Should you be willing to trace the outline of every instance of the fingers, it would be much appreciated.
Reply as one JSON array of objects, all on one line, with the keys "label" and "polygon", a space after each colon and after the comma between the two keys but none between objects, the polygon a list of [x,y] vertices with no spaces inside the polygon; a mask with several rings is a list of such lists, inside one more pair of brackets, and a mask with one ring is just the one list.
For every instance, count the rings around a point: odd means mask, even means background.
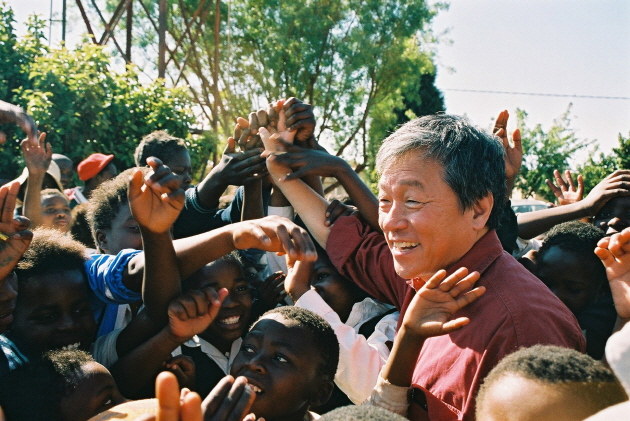
[{"label": "fingers", "polygon": [[149,187],[159,196],[163,194],[169,195],[176,192],[181,189],[181,182],[175,174],[171,171],[169,167],[165,165],[158,158],[150,157],[147,160],[147,164],[154,170],[148,173],[144,179],[145,184]]},{"label": "fingers", "polygon": [[256,112],[257,120],[260,127],[266,127],[268,124],[267,112],[266,111],[261,109]]},{"label": "fingers", "polygon": [[135,198],[142,194],[142,189],[144,185],[143,174],[139,168],[133,171],[129,181],[128,196],[130,202]]},{"label": "fingers", "polygon": [[267,113],[268,125],[271,127],[276,128],[277,126],[278,121],[279,117],[279,114],[277,110],[274,106],[273,104],[269,104],[267,108]]},{"label": "fingers", "polygon": [[158,400],[158,410],[157,421],[179,421],[180,397],[179,387],[176,376],[172,373],[168,372],[161,372],[156,379],[156,396]]},{"label": "fingers", "polygon": [[437,287],[445,277],[446,275],[446,271],[444,270],[440,270],[434,274],[429,280],[430,281],[426,282],[424,287],[427,289],[433,289]]},{"label": "fingers", "polygon": [[[255,398],[255,394],[251,388],[247,385],[247,380],[243,377],[239,377],[229,386],[231,386],[225,394],[226,387],[220,383],[213,390],[203,402],[202,407],[205,405],[204,414],[204,420],[238,421],[242,420],[244,416],[248,413]],[[220,391],[223,398],[214,411],[209,411],[209,406],[210,402],[206,402],[212,400],[214,392],[221,385]]]},{"label": "fingers", "polygon": [[576,189],[574,181],[570,170],[566,170],[565,172],[565,176],[567,180],[567,182],[571,190],[572,191],[576,191]]},{"label": "fingers", "polygon": [[480,297],[486,292],[486,287],[480,286],[462,295],[456,299],[456,303],[458,308],[460,309],[470,304],[475,301]]},{"label": "fingers", "polygon": [[216,412],[223,401],[227,396],[234,382],[234,378],[229,375],[221,379],[217,385],[212,390],[202,402],[202,408],[204,415],[204,420],[210,420],[212,415]]},{"label": "fingers", "polygon": [[557,169],[555,170],[554,171],[554,176],[558,185],[562,191],[567,191],[568,187],[567,183],[563,180],[561,176],[559,171]]},{"label": "fingers", "polygon": [[558,198],[562,196],[562,190],[559,188],[552,182],[548,179],[545,179],[545,182],[555,196]]},{"label": "fingers", "polygon": [[[2,205],[1,216],[1,221],[4,222],[12,221],[18,194],[20,187],[20,182],[14,181],[4,185],[0,189],[0,202]],[[28,228],[28,225],[25,227]]]},{"label": "fingers", "polygon": [[512,140],[514,145],[513,147],[518,150],[522,152],[522,142],[520,130],[518,128],[514,130]]},{"label": "fingers", "polygon": [[198,393],[194,392],[188,392],[184,397],[181,403],[181,421],[203,421],[203,415],[201,405],[202,401]]},{"label": "fingers", "polygon": [[226,147],[223,152],[224,156],[226,154],[231,154],[236,153],[236,142],[233,137],[229,137],[227,140]]}]

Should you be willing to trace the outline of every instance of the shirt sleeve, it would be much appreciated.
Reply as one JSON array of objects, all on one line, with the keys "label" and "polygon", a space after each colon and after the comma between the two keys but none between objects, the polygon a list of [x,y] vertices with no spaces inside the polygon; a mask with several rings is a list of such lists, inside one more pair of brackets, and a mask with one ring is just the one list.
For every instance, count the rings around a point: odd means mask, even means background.
[{"label": "shirt sleeve", "polygon": [[332,227],[326,246],[327,253],[332,263],[342,275],[354,282],[379,301],[396,306],[399,311],[404,301],[408,286],[405,280],[396,273],[392,254],[383,235],[373,230],[369,225],[365,224],[355,215],[340,217]]},{"label": "shirt sleeve", "polygon": [[407,415],[409,404],[408,396],[409,388],[394,385],[382,378],[379,372],[377,383],[370,396],[366,401],[362,402],[362,405],[370,405],[377,406],[406,417]]},{"label": "shirt sleeve", "polygon": [[92,353],[94,360],[109,369],[113,365],[118,361],[118,358],[116,346],[118,337],[124,328],[119,328],[103,336],[98,337],[92,346]]},{"label": "shirt sleeve", "polygon": [[99,254],[93,255],[85,262],[85,269],[87,276],[89,285],[94,294],[100,301],[111,304],[126,304],[138,301],[142,299],[141,293],[129,290],[123,283],[123,275],[128,265],[129,261],[142,251],[128,249],[124,249],[116,255],[107,255]]},{"label": "shirt sleeve", "polygon": [[[340,353],[339,364],[335,378],[335,382],[341,391],[345,393],[353,403],[359,404],[369,397],[377,381],[380,370],[385,364],[390,352],[385,343],[388,340],[392,340],[396,322],[389,322],[389,328],[384,325],[376,329],[369,339],[358,333],[351,327],[342,323],[339,317],[321,297],[316,291],[310,290],[301,296],[295,305],[312,311],[324,318],[332,327],[340,344]],[[388,332],[390,337],[383,332]]]}]

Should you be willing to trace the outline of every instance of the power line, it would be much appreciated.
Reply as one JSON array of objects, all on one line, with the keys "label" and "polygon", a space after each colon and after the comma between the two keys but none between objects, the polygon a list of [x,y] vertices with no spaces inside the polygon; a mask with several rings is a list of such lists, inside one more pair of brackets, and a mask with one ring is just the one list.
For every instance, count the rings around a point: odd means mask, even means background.
[{"label": "power line", "polygon": [[580,95],[557,94],[537,93],[515,92],[499,91],[483,90],[461,89],[451,89],[447,88],[443,91],[451,91],[464,92],[479,93],[502,94],[518,95],[537,96],[554,97],[577,98],[602,99],[625,100],[630,100],[630,97],[618,97],[602,96]]}]

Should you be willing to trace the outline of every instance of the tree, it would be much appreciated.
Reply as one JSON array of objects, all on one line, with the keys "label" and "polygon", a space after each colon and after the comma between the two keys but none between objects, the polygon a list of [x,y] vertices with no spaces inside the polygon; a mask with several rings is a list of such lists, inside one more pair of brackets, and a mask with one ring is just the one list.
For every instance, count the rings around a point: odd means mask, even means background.
[{"label": "tree", "polygon": [[[247,115],[251,110],[277,98],[296,96],[314,105],[319,123],[318,139],[334,142],[335,153],[357,162],[359,170],[373,165],[374,154],[383,138],[384,128],[391,127],[396,120],[394,109],[404,109],[404,94],[418,91],[421,75],[434,72],[432,57],[426,46],[436,42],[430,31],[431,20],[445,5],[431,4],[424,0],[316,0],[312,1],[244,0],[236,2],[215,2],[203,0],[169,0],[170,57],[167,75],[172,84],[187,83],[207,122],[223,136],[230,135],[236,116]],[[155,43],[157,15],[155,1],[141,14],[134,14],[135,21],[143,30],[137,42],[145,45]]]},{"label": "tree", "polygon": [[584,177],[585,191],[585,195],[604,178],[613,172],[618,169],[630,169],[630,136],[624,137],[620,134],[618,135],[619,147],[613,149],[612,153],[608,155],[601,153],[597,156],[597,149],[590,153],[587,161],[578,167],[578,172]]},{"label": "tree", "polygon": [[[42,46],[41,21],[33,20],[28,35],[21,40],[15,40],[13,47],[17,51],[11,59],[18,63],[22,62],[21,71],[11,75],[7,79],[14,84],[4,91],[9,92],[11,101],[24,106],[37,122],[40,130],[48,133],[47,140],[51,142],[54,151],[69,156],[76,164],[92,152],[114,153],[119,169],[134,166],[133,153],[140,139],[154,130],[166,130],[174,136],[186,138],[195,164],[199,167],[202,145],[202,140],[188,136],[189,126],[194,123],[189,96],[185,88],[166,88],[161,80],[146,84],[140,83],[135,67],[128,67],[124,73],[116,73],[110,70],[110,57],[102,48],[86,40],[70,50],[64,48],[48,50]],[[19,138],[15,139],[3,147],[1,177],[13,178],[20,168]],[[2,16],[7,20],[11,10],[2,9]],[[14,33],[12,26],[7,33]]]},{"label": "tree", "polygon": [[555,202],[555,197],[546,184],[544,179],[551,179],[556,168],[561,172],[569,168],[569,160],[576,151],[587,146],[593,142],[577,138],[574,131],[570,126],[570,114],[571,104],[567,110],[559,119],[554,120],[553,125],[546,133],[540,124],[532,128],[526,126],[527,112],[517,109],[518,126],[521,132],[524,155],[520,174],[516,182],[516,186],[526,197],[536,193],[542,196],[548,201]]}]

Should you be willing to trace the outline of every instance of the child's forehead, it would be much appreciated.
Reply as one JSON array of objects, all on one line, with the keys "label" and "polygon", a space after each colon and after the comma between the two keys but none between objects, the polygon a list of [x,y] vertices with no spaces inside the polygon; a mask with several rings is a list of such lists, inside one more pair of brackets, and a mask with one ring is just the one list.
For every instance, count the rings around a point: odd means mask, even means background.
[{"label": "child's forehead", "polygon": [[272,342],[284,343],[292,345],[296,344],[301,350],[308,351],[312,346],[306,344],[314,340],[310,331],[309,331],[296,320],[288,319],[279,313],[271,313],[263,316],[256,322],[250,331],[250,335],[256,335]]},{"label": "child's forehead", "polygon": [[48,273],[30,277],[26,281],[20,283],[20,292],[19,297],[24,298],[29,293],[44,293],[48,294],[50,291],[77,292],[88,294],[88,285],[83,273],[76,269],[64,271]]}]

